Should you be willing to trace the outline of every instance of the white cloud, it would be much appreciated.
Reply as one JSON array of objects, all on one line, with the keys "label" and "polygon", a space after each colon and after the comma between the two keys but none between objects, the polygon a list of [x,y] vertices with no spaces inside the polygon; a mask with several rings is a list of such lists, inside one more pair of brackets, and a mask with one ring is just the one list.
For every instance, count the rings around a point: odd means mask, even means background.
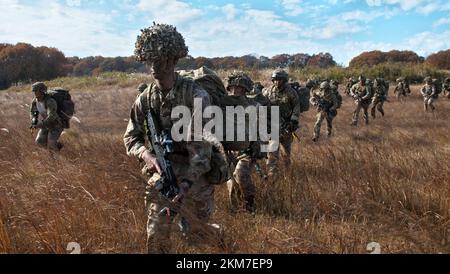
[{"label": "white cloud", "polygon": [[446,18],[442,18],[438,20],[435,22],[434,22],[433,26],[436,27],[443,25],[445,25],[450,24],[450,18],[448,17],[444,17]]},{"label": "white cloud", "polygon": [[202,11],[185,2],[176,0],[140,0],[137,6],[142,12],[148,12],[150,16],[149,22],[155,21],[159,23],[175,24],[181,24],[189,21],[194,20],[202,15]]},{"label": "white cloud", "polygon": [[428,56],[428,55],[438,51],[450,48],[450,31],[445,31],[441,33],[424,32],[416,34],[406,40],[404,44],[404,48],[412,50],[423,56]]},{"label": "white cloud", "polygon": [[[67,56],[79,55],[83,56],[90,55],[102,55],[106,56],[129,55],[132,53],[133,40],[124,39],[124,35],[132,37],[129,33],[117,33],[113,28],[112,18],[110,15],[59,4],[55,1],[45,0],[36,1],[33,6],[22,5],[18,0],[1,0],[2,8],[7,9],[8,13],[2,13],[2,19],[0,23],[0,41],[10,43],[24,42],[36,45],[42,45],[56,47],[63,51]],[[45,15],[41,12],[45,9]]]},{"label": "white cloud", "polygon": [[380,6],[386,4],[395,5],[393,4],[398,4],[403,10],[407,11],[412,9],[423,3],[427,2],[427,0],[366,0],[366,3],[370,6]]},{"label": "white cloud", "polygon": [[81,0],[66,0],[67,5],[70,6],[75,6],[77,7],[81,5]]},{"label": "white cloud", "polygon": [[228,20],[231,20],[235,18],[238,12],[238,11],[234,4],[228,4],[222,7],[221,8],[225,15]]},{"label": "white cloud", "polygon": [[290,16],[297,16],[304,13],[305,11],[303,7],[302,9],[302,0],[281,0],[280,3],[284,9],[285,11],[285,15]]}]

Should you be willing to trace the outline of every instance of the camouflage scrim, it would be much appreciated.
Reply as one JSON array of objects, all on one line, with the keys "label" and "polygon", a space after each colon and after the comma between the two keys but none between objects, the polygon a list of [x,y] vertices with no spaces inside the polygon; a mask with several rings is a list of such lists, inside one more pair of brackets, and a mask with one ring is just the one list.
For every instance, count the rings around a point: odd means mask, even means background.
[{"label": "camouflage scrim", "polygon": [[172,57],[176,59],[180,59],[186,57],[188,53],[188,48],[185,44],[185,41],[182,35],[178,32],[176,28],[170,25],[162,24],[154,24],[151,27],[141,30],[141,34],[137,38],[135,45],[135,56],[137,61],[142,62],[151,62],[161,58],[162,57]]},{"label": "camouflage scrim", "polygon": [[250,77],[248,75],[241,71],[236,71],[227,77],[226,82],[226,89],[229,91],[232,86],[237,86],[241,87],[245,89],[247,93],[249,93],[253,90],[254,84]]}]

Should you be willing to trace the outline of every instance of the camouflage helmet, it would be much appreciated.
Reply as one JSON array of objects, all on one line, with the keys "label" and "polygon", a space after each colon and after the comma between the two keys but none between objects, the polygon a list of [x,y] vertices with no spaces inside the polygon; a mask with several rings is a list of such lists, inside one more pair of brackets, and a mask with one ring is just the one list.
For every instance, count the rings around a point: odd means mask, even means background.
[{"label": "camouflage helmet", "polygon": [[135,56],[137,61],[142,62],[152,62],[162,57],[172,57],[176,59],[180,59],[186,57],[188,53],[188,48],[185,44],[185,41],[182,35],[178,32],[176,28],[171,25],[153,23],[151,27],[141,30],[141,34],[137,38],[135,45]]},{"label": "camouflage helmet", "polygon": [[145,83],[141,83],[138,87],[138,91],[142,93],[143,92],[148,88],[148,85]]},{"label": "camouflage helmet", "polygon": [[253,89],[254,84],[250,77],[243,72],[241,71],[236,71],[231,74],[231,75],[227,77],[226,82],[226,87],[229,92],[232,86],[237,86],[241,87],[245,89],[247,93],[252,91]]},{"label": "camouflage helmet", "polygon": [[276,69],[272,74],[272,80],[283,80],[288,81],[289,77],[288,73],[284,70],[282,69]]},{"label": "camouflage helmet", "polygon": [[396,82],[401,82],[405,81],[405,78],[404,77],[400,77],[396,79]]},{"label": "camouflage helmet", "polygon": [[330,89],[330,85],[328,81],[323,81],[320,85],[320,90],[328,90]]},{"label": "camouflage helmet", "polygon": [[366,82],[366,77],[362,75],[361,74],[358,78],[358,81],[361,82]]},{"label": "camouflage helmet", "polygon": [[450,83],[450,77],[448,77],[443,81],[446,83]]},{"label": "camouflage helmet", "polygon": [[431,83],[432,82],[432,78],[428,76],[429,77],[425,77],[424,82],[427,83]]},{"label": "camouflage helmet", "polygon": [[46,83],[41,82],[37,82],[32,85],[32,92],[37,92],[39,91],[46,92],[48,88],[47,87],[45,84]]}]

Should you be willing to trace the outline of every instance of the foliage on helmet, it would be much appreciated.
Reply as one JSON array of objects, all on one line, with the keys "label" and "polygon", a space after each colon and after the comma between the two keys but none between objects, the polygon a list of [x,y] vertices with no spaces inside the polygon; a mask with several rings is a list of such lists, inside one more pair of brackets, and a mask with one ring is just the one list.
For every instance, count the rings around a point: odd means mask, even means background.
[{"label": "foliage on helmet", "polygon": [[141,30],[141,34],[137,38],[135,45],[135,56],[137,61],[142,62],[151,62],[159,59],[163,57],[171,57],[176,59],[180,59],[186,57],[188,53],[188,48],[185,44],[185,41],[182,35],[178,32],[176,28],[171,25],[153,23],[153,26]]},{"label": "foliage on helmet", "polygon": [[254,84],[250,77],[243,72],[241,71],[236,71],[231,74],[231,75],[227,77],[226,82],[227,90],[229,91],[232,86],[238,86],[244,88],[247,92],[251,92],[253,89]]}]

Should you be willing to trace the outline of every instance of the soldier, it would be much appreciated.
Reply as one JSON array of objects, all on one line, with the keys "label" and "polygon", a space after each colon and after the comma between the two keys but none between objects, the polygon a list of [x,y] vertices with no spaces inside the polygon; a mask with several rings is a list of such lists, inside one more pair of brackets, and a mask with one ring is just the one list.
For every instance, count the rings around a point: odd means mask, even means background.
[{"label": "soldier", "polygon": [[358,82],[354,77],[350,77],[352,78],[349,78],[347,83],[345,92],[349,97],[350,95],[350,91],[353,86]]},{"label": "soldier", "polygon": [[[151,149],[145,146],[145,138],[146,134],[145,123],[146,117],[149,112],[153,114],[158,132],[170,130],[177,119],[173,120],[171,116],[172,109],[177,106],[188,106],[194,118],[201,109],[193,104],[194,99],[200,99],[203,110],[212,103],[209,94],[189,78],[183,77],[175,72],[175,67],[179,59],[187,56],[188,50],[183,37],[172,25],[154,24],[149,28],[144,29],[137,39],[135,51],[136,59],[150,66],[155,82],[140,95],[134,103],[131,109],[129,123],[124,138],[124,142],[128,156],[134,156],[145,163],[144,171],[154,174],[148,183],[147,208],[148,213],[147,234],[147,245],[149,253],[169,253],[171,247],[170,243],[171,225],[175,217],[159,213],[165,208],[167,201],[159,192],[157,182],[162,172],[158,162]],[[180,223],[180,227],[184,235],[190,243],[194,244],[198,243],[207,236],[216,235],[217,225],[210,225],[208,222],[214,210],[214,186],[207,175],[211,168],[212,145],[208,142],[184,141],[186,142],[174,142],[174,151],[169,155],[179,187],[179,194],[175,201],[182,201],[183,216]],[[196,132],[189,132],[193,134],[203,134]],[[218,240],[214,237],[212,241]]]},{"label": "soldier", "polygon": [[149,86],[145,83],[141,83],[138,87],[138,89],[137,89],[139,93],[140,94],[144,92],[148,87]]},{"label": "soldier", "polygon": [[442,89],[444,93],[444,95],[446,94],[448,99],[450,99],[450,77],[449,77],[445,79],[442,85]]},{"label": "soldier", "polygon": [[58,111],[57,102],[49,95],[47,93],[48,88],[43,82],[38,82],[32,85],[32,91],[35,96],[31,104],[31,109],[32,129],[39,129],[35,142],[39,145],[46,147],[52,151],[57,151],[61,150],[62,146],[58,141],[64,129],[64,125],[62,120],[57,111]]},{"label": "soldier", "polygon": [[383,107],[384,102],[387,100],[387,90],[385,82],[383,78],[376,78],[374,82],[374,87],[373,91],[374,95],[372,100],[372,104],[371,115],[374,120],[376,117],[376,110],[377,110],[382,114],[383,118],[385,114]]},{"label": "soldier", "polygon": [[268,101],[267,97],[264,96],[263,93],[264,86],[259,82],[255,82],[254,85],[253,90],[247,94],[247,97],[252,100],[258,103],[263,106],[269,106],[270,102]]},{"label": "soldier", "polygon": [[396,88],[395,86],[394,94],[398,95],[397,96],[397,99],[400,100],[401,98],[401,96],[407,97],[407,93],[408,95],[410,92],[409,85],[404,77],[401,77],[396,80],[397,84]]},{"label": "soldier", "polygon": [[[250,155],[239,155],[235,154],[233,158],[237,156],[238,158],[232,178],[227,183],[229,194],[229,199],[231,211],[234,212],[239,206],[241,200],[244,199],[245,208],[250,212],[254,212],[255,186],[252,180],[251,173],[252,171],[254,158]],[[254,101],[249,100],[246,96],[253,88],[253,81],[244,72],[234,72],[226,79],[229,95],[238,98],[242,99],[244,107],[251,105],[259,106],[259,104]]]},{"label": "soldier", "polygon": [[[264,95],[269,99],[271,106],[279,106],[280,114],[280,144],[285,153],[288,164],[290,163],[291,146],[293,141],[293,134],[299,127],[300,103],[297,93],[292,89],[288,82],[289,77],[287,72],[281,69],[276,69],[272,75],[272,81],[274,84],[270,89],[264,90]],[[269,153],[267,165],[269,170],[269,177],[273,177],[277,175],[278,171],[277,164],[279,157],[279,149],[275,152]]]},{"label": "soldier", "polygon": [[371,103],[372,92],[370,88],[367,84],[366,78],[361,75],[358,80],[360,81],[352,87],[350,91],[350,95],[354,98],[356,106],[353,116],[353,120],[351,125],[357,126],[359,118],[359,114],[362,108],[364,111],[364,119],[367,126],[369,123],[369,118],[368,109]]},{"label": "soldier", "polygon": [[327,81],[321,83],[319,90],[315,90],[312,97],[310,101],[312,105],[317,107],[318,114],[317,115],[317,120],[314,129],[314,136],[312,140],[315,142],[317,142],[320,136],[321,124],[325,118],[327,122],[327,134],[329,138],[332,133],[332,123],[333,119],[337,116],[338,100],[334,92],[332,92],[331,87]]},{"label": "soldier", "polygon": [[433,104],[436,94],[436,89],[432,83],[432,81],[431,77],[426,77],[425,80],[425,86],[421,89],[421,93],[424,98],[424,109],[426,113],[428,111],[428,107],[431,107],[432,112],[433,110],[434,112],[435,108]]}]

